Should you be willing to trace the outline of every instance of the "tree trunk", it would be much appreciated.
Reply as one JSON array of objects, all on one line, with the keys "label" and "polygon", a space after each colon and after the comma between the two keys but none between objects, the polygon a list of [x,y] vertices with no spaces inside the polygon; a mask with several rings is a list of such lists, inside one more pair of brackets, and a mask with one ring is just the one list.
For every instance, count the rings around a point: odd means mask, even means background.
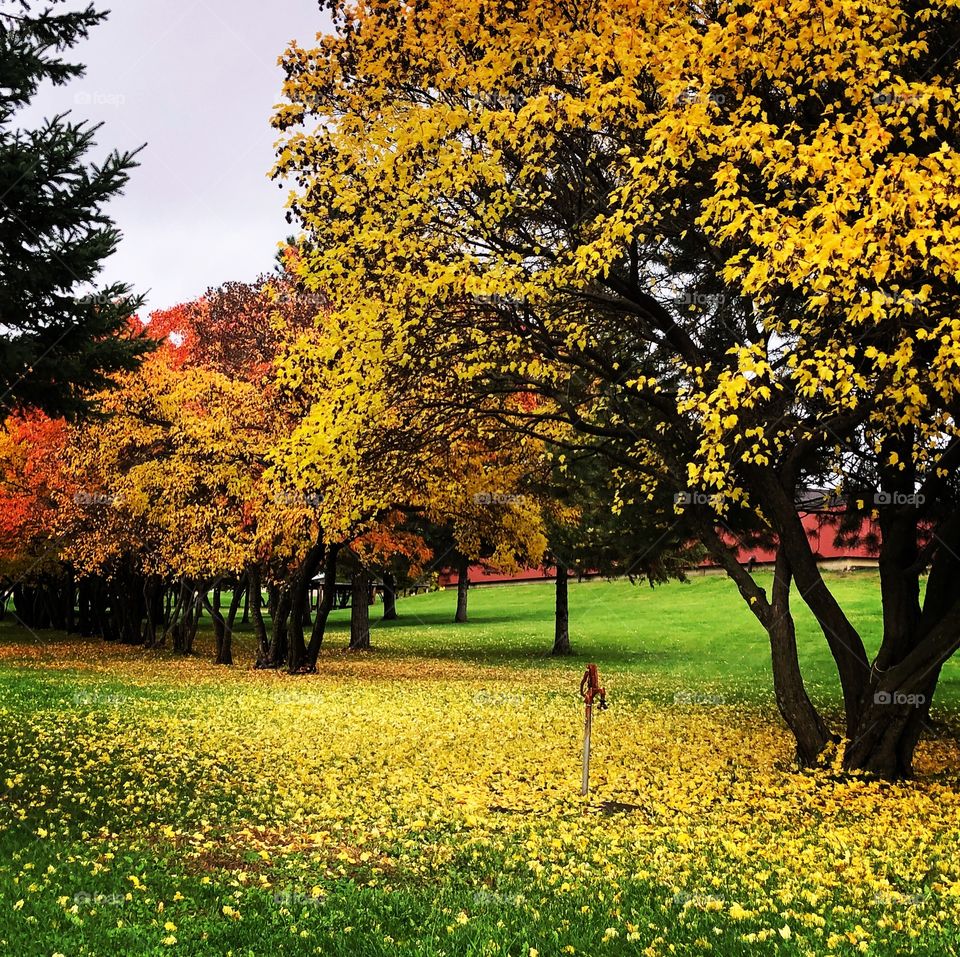
[{"label": "tree trunk", "polygon": [[221,582],[217,581],[213,589],[213,598],[211,603],[204,592],[203,601],[210,612],[213,625],[216,649],[215,664],[232,664],[232,652],[228,641],[226,621],[223,616],[221,607],[222,593]]},{"label": "tree trunk", "polygon": [[[956,521],[947,521],[932,538],[939,546],[930,570],[924,603],[921,610],[919,577],[924,563],[919,561],[917,512],[911,508],[882,508],[880,512],[881,546],[878,560],[883,618],[883,640],[870,672],[863,709],[844,756],[845,767],[893,779],[911,777],[913,769],[913,754],[924,728],[928,728],[930,707],[944,658],[933,655],[912,663],[924,639],[937,628],[942,629],[956,600],[956,585],[960,564],[956,552],[959,530]],[[914,475],[909,471],[889,473],[880,477],[887,494],[908,495],[913,491]],[[900,447],[898,436],[887,436],[882,457],[887,461],[894,452],[909,459],[910,451]]]},{"label": "tree trunk", "polygon": [[386,570],[383,575],[383,621],[389,621],[398,620],[398,615],[396,605],[396,580],[392,571]]},{"label": "tree trunk", "polygon": [[77,629],[80,636],[89,637],[94,633],[94,626],[91,611],[91,579],[82,579],[78,586],[78,618]]},{"label": "tree trunk", "polygon": [[771,600],[718,536],[713,525],[702,525],[699,530],[703,543],[735,582],[741,595],[754,615],[767,633],[771,647],[774,689],[779,711],[793,734],[797,747],[796,754],[800,765],[813,766],[831,736],[830,732],[806,692],[797,654],[794,623],[789,604],[791,580],[791,567],[784,548],[778,547]]},{"label": "tree trunk", "polygon": [[277,591],[274,605],[271,641],[266,661],[262,662],[261,667],[281,667],[287,658],[288,623],[291,607],[291,596],[289,583],[284,583]]},{"label": "tree trunk", "polygon": [[94,631],[107,641],[115,641],[112,625],[112,618],[109,607],[110,598],[106,583],[102,578],[96,577],[92,591],[92,614]]},{"label": "tree trunk", "polygon": [[315,671],[320,649],[323,641],[327,621],[334,604],[336,589],[337,562],[340,546],[336,544],[330,544],[327,549],[324,571],[324,583],[321,601],[317,609],[310,641],[306,653],[305,666],[308,671]]},{"label": "tree trunk", "polygon": [[844,766],[846,770],[866,772],[890,780],[909,778],[913,773],[913,755],[930,708],[930,700],[940,672],[938,668],[925,687],[927,692],[910,693],[899,691],[877,691],[862,713],[859,725],[844,754]]},{"label": "tree trunk", "polygon": [[458,568],[457,601],[457,609],[455,617],[455,623],[464,623],[468,621],[468,615],[467,611],[468,601],[469,579],[469,559],[463,558],[460,562]]},{"label": "tree trunk", "polygon": [[131,645],[141,645],[143,641],[142,623],[145,614],[144,589],[144,581],[139,575],[127,575],[122,579],[117,579],[114,583],[114,598],[112,605],[117,618],[117,624],[121,643]]},{"label": "tree trunk", "polygon": [[890,780],[912,776],[914,751],[924,729],[929,729],[929,714],[943,664],[955,653],[960,645],[960,598],[955,597],[957,579],[948,577],[959,565],[954,557],[946,556],[931,567],[920,628],[907,642],[911,649],[903,660],[882,669],[876,661],[872,669],[868,695],[844,756],[844,765],[848,770],[865,771]]},{"label": "tree trunk", "polygon": [[217,664],[233,665],[232,642],[236,620],[243,598],[248,592],[245,581],[241,578],[234,586],[233,595],[224,624],[222,646]]},{"label": "tree trunk", "polygon": [[349,650],[366,650],[370,648],[369,606],[370,592],[370,578],[367,570],[358,564],[352,575],[351,620],[351,632]]},{"label": "tree trunk", "polygon": [[552,652],[553,656],[562,656],[571,655],[573,651],[570,643],[569,632],[568,583],[568,570],[563,564],[557,564],[556,569],[555,636]]},{"label": "tree trunk", "polygon": [[207,587],[206,582],[199,585],[191,586],[188,603],[181,635],[181,652],[188,655],[193,653],[193,646],[197,633],[202,612],[203,598],[206,593]]},{"label": "tree trunk", "polygon": [[148,648],[156,648],[161,642],[164,630],[164,587],[162,581],[156,577],[151,577],[146,580],[144,588],[144,596],[146,608],[146,614],[144,626],[144,645]]},{"label": "tree trunk", "polygon": [[64,600],[65,630],[69,633],[74,633],[75,627],[76,587],[75,576],[72,566],[68,565],[66,571],[64,582]]},{"label": "tree trunk", "polygon": [[305,665],[307,654],[304,635],[304,622],[309,596],[310,583],[323,556],[323,542],[316,542],[309,550],[291,582],[291,605],[287,661],[288,671],[292,674],[298,673]]},{"label": "tree trunk", "polygon": [[269,655],[270,645],[262,611],[261,571],[259,566],[254,565],[249,568],[248,575],[247,604],[257,642],[257,666],[266,661]]},{"label": "tree trunk", "polygon": [[777,552],[769,618],[765,624],[771,647],[771,659],[775,695],[779,712],[796,739],[798,763],[806,767],[813,766],[831,737],[831,733],[807,694],[799,663],[794,622],[789,605],[791,582],[790,566],[782,549]]},{"label": "tree trunk", "polygon": [[758,502],[771,520],[777,534],[780,550],[785,552],[790,568],[804,602],[815,617],[829,647],[837,669],[844,701],[847,734],[852,740],[860,723],[869,681],[870,667],[862,639],[825,583],[795,504],[795,488],[790,483],[786,489],[776,474],[768,468],[755,471]]},{"label": "tree trunk", "polygon": [[165,644],[167,637],[171,638],[173,650],[178,652],[182,651],[184,621],[188,608],[188,592],[186,584],[181,580],[178,586],[176,598],[168,619],[168,623],[160,644]]}]

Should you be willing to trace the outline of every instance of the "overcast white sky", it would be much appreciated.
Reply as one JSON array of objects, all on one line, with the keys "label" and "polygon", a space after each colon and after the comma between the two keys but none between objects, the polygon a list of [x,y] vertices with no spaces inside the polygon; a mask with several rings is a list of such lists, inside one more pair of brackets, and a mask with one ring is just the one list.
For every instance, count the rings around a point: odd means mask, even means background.
[{"label": "overcast white sky", "polygon": [[72,52],[72,58],[87,65],[87,76],[66,87],[44,89],[18,123],[33,123],[38,117],[71,110],[74,116],[104,122],[97,141],[103,149],[147,146],[124,194],[110,209],[125,236],[119,250],[107,265],[103,279],[125,281],[148,296],[147,312],[199,296],[207,287],[232,279],[247,280],[272,267],[278,242],[294,230],[283,221],[286,192],[266,177],[272,163],[275,134],[268,122],[283,79],[276,60],[292,38],[308,46],[317,33],[331,29],[316,0],[113,0],[95,1],[97,9],[112,9],[109,20]]}]

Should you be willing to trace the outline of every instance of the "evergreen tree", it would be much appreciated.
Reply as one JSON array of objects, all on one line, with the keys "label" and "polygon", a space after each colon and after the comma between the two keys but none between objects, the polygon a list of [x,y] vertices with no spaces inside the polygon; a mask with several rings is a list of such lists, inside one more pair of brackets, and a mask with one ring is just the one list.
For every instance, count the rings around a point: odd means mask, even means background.
[{"label": "evergreen tree", "polygon": [[109,200],[121,192],[136,161],[136,152],[112,151],[100,165],[86,159],[100,125],[71,122],[65,113],[46,120],[37,129],[21,129],[15,123],[17,112],[31,101],[43,81],[61,85],[84,74],[84,66],[63,60],[61,55],[87,36],[106,16],[90,7],[78,12],[32,11],[29,2],[0,0],[0,414],[25,405],[39,408],[53,415],[74,416],[88,410],[82,391],[107,385],[112,373],[133,367],[148,345],[132,318],[143,302],[125,284],[95,285],[104,262],[115,250],[121,235],[104,209]]}]

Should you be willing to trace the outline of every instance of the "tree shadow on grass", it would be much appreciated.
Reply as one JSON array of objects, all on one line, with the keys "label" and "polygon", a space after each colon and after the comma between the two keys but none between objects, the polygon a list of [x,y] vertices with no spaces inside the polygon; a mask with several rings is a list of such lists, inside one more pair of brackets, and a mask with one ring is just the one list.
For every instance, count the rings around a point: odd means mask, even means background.
[{"label": "tree shadow on grass", "polygon": [[[402,614],[398,619],[386,621],[379,617],[371,616],[370,623],[371,629],[408,629],[422,627],[441,627],[454,629],[454,633],[461,631],[467,634],[479,627],[500,624],[526,624],[533,625],[552,623],[552,616],[532,616],[521,618],[509,615],[473,615],[466,623],[455,623],[452,613],[446,611],[421,614]],[[332,614],[327,625],[327,631],[349,630],[350,623],[349,612],[338,611],[336,617]]]},{"label": "tree shadow on grass", "polygon": [[414,658],[427,661],[431,660],[447,662],[456,661],[468,664],[491,666],[504,665],[535,667],[574,671],[579,675],[589,662],[603,666],[629,669],[657,663],[661,666],[674,660],[675,656],[664,652],[640,649],[635,651],[610,651],[583,644],[575,646],[573,655],[555,656],[551,654],[551,642],[534,645],[477,645],[436,647],[425,644],[397,646],[377,646],[374,635],[374,654],[388,658]]}]

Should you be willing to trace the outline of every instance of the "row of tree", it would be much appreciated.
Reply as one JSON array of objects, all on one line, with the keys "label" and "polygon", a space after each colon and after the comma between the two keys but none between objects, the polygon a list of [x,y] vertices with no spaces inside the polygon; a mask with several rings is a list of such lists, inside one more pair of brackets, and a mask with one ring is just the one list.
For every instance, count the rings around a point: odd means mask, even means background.
[{"label": "row of tree", "polygon": [[[98,414],[71,423],[36,411],[9,417],[0,440],[0,568],[15,615],[29,627],[51,627],[190,654],[204,613],[211,619],[218,663],[233,663],[232,639],[242,607],[256,637],[258,667],[285,667],[294,673],[315,671],[339,574],[352,580],[351,649],[370,647],[368,608],[374,578],[384,596],[384,615],[396,617],[396,589],[411,586],[432,569],[456,569],[460,575],[456,621],[466,621],[468,568],[479,562],[504,571],[545,561],[557,566],[561,602],[554,653],[570,652],[565,593],[568,569],[623,567],[637,575],[654,567],[644,555],[634,568],[595,488],[593,503],[563,501],[551,472],[552,463],[544,442],[492,427],[487,417],[431,409],[420,392],[389,397],[370,376],[360,385],[342,380],[341,329],[324,299],[308,293],[283,269],[254,283],[228,283],[193,303],[153,314],[143,330],[136,319],[129,335],[147,335],[152,347],[139,368],[116,378],[111,387],[90,398]],[[584,518],[593,514],[595,545],[586,547]],[[313,582],[323,573],[322,599],[312,608]],[[602,554],[602,540],[615,555]]]},{"label": "row of tree", "polygon": [[[297,272],[311,287],[327,289],[341,326],[342,382],[375,376],[383,393],[433,397],[429,409],[469,410],[581,461],[595,459],[615,480],[616,507],[637,502],[641,527],[676,531],[678,518],[730,574],[770,640],[777,702],[805,763],[814,763],[834,733],[807,693],[797,655],[790,583],[816,619],[832,656],[845,707],[846,767],[893,777],[908,775],[943,666],[960,645],[960,426],[960,115],[957,110],[960,10],[931,0],[840,6],[824,0],[759,0],[748,5],[634,4],[613,0],[583,4],[476,1],[459,9],[457,24],[442,0],[399,5],[389,0],[328,0],[337,30],[313,50],[293,46],[284,57],[286,101],[274,118],[282,137],[275,175],[293,184],[290,212],[305,230]],[[884,622],[878,649],[868,654],[863,627],[826,587],[801,519],[810,487],[843,494],[850,528],[877,528]],[[773,589],[768,595],[736,560],[735,542],[749,535],[765,535],[778,549]]]},{"label": "row of tree", "polygon": [[[568,567],[665,575],[653,550],[618,533],[608,507],[615,485],[583,480],[575,497],[541,437],[518,435],[489,417],[504,405],[521,410],[537,400],[522,390],[481,400],[482,410],[455,408],[450,396],[420,387],[398,394],[384,368],[352,366],[350,329],[358,318],[333,309],[328,289],[303,278],[304,250],[288,245],[273,276],[225,285],[192,302],[137,320],[140,300],[119,284],[98,288],[95,280],[120,237],[105,208],[136,164],[136,152],[113,153],[99,166],[87,158],[98,128],[57,116],[34,130],[17,129],[14,118],[43,82],[65,83],[83,73],[62,55],[105,18],[91,7],[66,12],[0,0],[3,88],[0,92],[0,167],[6,171],[0,266],[3,275],[0,409],[7,415],[0,441],[0,599],[29,627],[52,627],[191,653],[202,616],[211,618],[218,662],[233,661],[232,637],[240,609],[256,634],[259,665],[315,670],[339,570],[353,581],[351,648],[367,648],[370,578],[382,579],[385,617],[396,616],[396,590],[431,568],[452,566],[459,571],[457,621],[466,620],[468,567],[477,561],[502,569],[546,560],[558,568],[557,654],[569,651],[565,592]],[[326,585],[316,609],[307,601],[319,571]]]}]

